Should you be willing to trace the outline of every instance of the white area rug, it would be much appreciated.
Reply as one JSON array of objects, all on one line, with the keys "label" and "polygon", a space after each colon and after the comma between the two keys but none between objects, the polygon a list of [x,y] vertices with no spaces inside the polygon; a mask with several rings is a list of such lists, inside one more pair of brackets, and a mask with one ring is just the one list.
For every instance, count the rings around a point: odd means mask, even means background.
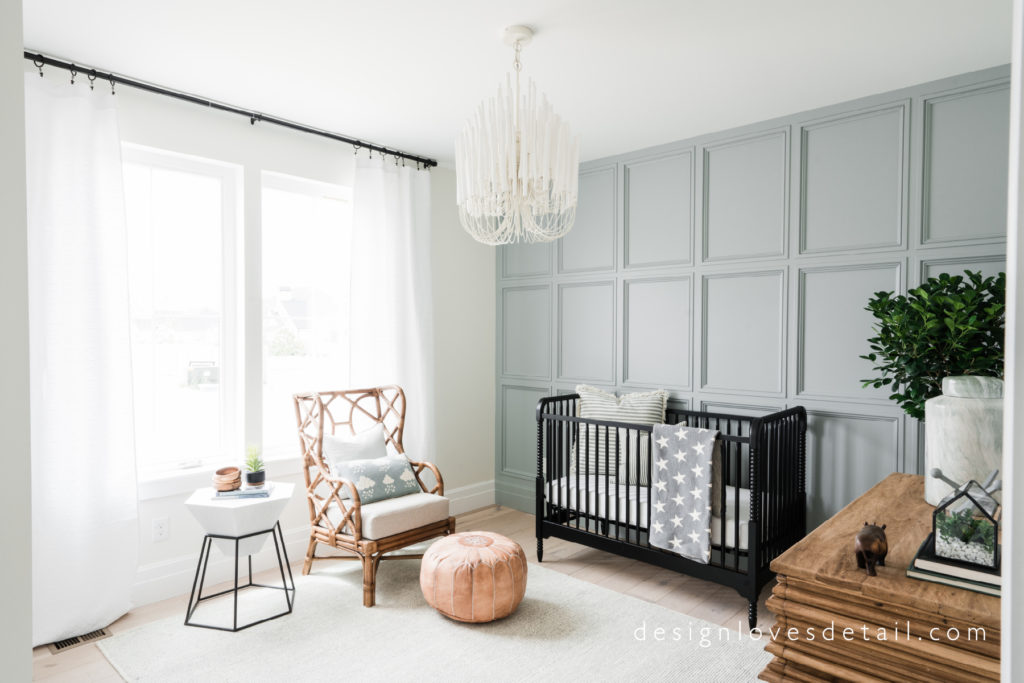
[{"label": "white area rug", "polygon": [[[378,576],[377,607],[362,607],[361,570],[356,562],[319,563],[308,577],[296,576],[297,589],[293,614],[234,633],[183,626],[184,615],[147,624],[96,643],[115,668],[128,681],[322,681],[326,680],[453,681],[570,681],[638,680],[659,681],[753,681],[772,657],[763,650],[767,636],[760,640],[534,565],[529,565],[527,595],[517,612],[505,620],[481,625],[462,624],[443,617],[425,604],[418,585],[418,560],[383,562]],[[239,623],[259,614],[268,615],[284,607],[283,592],[250,588],[240,594]],[[206,603],[195,613],[195,620],[230,625],[231,605],[218,600]]]}]

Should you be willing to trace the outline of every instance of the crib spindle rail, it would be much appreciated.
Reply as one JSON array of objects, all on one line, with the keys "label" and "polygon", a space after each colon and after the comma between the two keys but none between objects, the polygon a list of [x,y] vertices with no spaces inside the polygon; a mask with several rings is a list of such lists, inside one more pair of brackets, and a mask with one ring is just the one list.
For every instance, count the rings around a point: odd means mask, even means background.
[{"label": "crib spindle rail", "polygon": [[543,540],[553,536],[644,561],[734,588],[748,599],[750,627],[756,625],[756,604],[761,589],[773,576],[768,563],[806,534],[805,448],[806,414],[802,406],[758,417],[669,408],[666,412],[666,423],[718,430],[713,469],[717,483],[712,495],[712,553],[706,565],[650,545],[648,525],[652,515],[651,479],[653,468],[652,426],[577,417],[577,394],[543,398],[537,406],[538,436],[536,498],[537,559],[543,560]]}]

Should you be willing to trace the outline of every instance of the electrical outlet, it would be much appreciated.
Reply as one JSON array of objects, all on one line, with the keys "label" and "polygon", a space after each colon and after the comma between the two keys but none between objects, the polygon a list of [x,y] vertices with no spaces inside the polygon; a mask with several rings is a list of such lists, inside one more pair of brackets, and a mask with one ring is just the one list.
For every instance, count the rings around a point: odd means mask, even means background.
[{"label": "electrical outlet", "polygon": [[152,538],[153,542],[159,542],[167,540],[169,536],[169,520],[167,517],[152,519]]}]

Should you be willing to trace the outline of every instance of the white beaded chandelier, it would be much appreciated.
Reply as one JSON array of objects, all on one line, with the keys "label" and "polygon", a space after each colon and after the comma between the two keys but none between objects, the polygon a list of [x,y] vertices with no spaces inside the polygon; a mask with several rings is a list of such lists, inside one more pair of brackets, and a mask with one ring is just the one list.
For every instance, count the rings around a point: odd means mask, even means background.
[{"label": "white beaded chandelier", "polygon": [[579,139],[571,137],[568,124],[557,115],[544,95],[538,96],[534,83],[528,78],[526,94],[520,95],[521,48],[531,40],[534,31],[524,25],[505,28],[505,42],[514,48],[515,87],[513,92],[510,75],[495,97],[483,102],[456,141],[457,202],[462,226],[477,241],[491,245],[525,242],[549,242],[567,234],[575,220],[578,191]]}]

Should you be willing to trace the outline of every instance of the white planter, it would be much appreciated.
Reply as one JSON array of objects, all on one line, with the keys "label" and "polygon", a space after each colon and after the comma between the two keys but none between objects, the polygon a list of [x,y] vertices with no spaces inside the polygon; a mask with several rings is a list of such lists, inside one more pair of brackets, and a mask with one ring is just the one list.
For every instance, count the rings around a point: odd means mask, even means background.
[{"label": "white planter", "polygon": [[948,484],[929,475],[932,468],[940,468],[946,477],[961,484],[972,479],[982,483],[991,471],[1002,467],[1003,381],[997,378],[983,377],[945,377],[942,383],[943,395],[926,400],[925,500],[932,505],[937,505],[952,489]]}]

